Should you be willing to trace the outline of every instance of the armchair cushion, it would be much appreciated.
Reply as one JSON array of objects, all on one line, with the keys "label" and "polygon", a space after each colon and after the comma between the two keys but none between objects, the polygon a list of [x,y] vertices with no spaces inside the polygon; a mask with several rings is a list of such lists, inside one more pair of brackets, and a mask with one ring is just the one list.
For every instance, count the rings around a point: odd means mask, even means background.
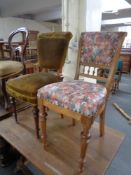
[{"label": "armchair cushion", "polygon": [[24,75],[17,77],[18,78],[8,80],[6,85],[7,91],[10,95],[25,101],[29,102],[33,104],[37,104],[37,90],[43,86],[44,86],[51,83],[58,82],[60,80],[58,76],[52,73],[43,72],[39,72],[37,73],[29,74],[22,76]]},{"label": "armchair cushion", "polygon": [[7,77],[7,78],[12,74],[16,74],[20,72],[22,72],[22,71],[24,68],[23,64],[19,62],[15,61],[0,61],[0,78],[8,76]]},{"label": "armchair cushion", "polygon": [[118,62],[117,67],[117,71],[122,71],[123,64],[123,60],[119,59]]},{"label": "armchair cushion", "polygon": [[80,113],[85,116],[89,116],[87,117],[94,115],[97,111],[98,107],[104,103],[105,101],[106,94],[107,92],[105,87],[101,85],[97,84],[90,83],[79,80],[74,80],[76,81],[68,81],[50,84],[43,87],[38,90],[38,97],[43,99],[47,100],[53,104],[57,105],[64,108],[72,110],[72,111]]}]

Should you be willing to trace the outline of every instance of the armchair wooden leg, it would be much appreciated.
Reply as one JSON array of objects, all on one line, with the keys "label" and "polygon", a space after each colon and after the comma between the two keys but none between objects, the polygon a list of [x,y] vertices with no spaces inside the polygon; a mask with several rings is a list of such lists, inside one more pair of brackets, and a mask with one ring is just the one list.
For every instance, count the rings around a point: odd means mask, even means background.
[{"label": "armchair wooden leg", "polygon": [[10,97],[10,101],[12,108],[12,113],[15,118],[16,123],[18,123],[17,115],[16,108],[16,99],[14,97]]},{"label": "armchair wooden leg", "polygon": [[64,117],[62,113],[61,115],[61,119],[65,118]]},{"label": "armchair wooden leg", "polygon": [[4,100],[4,108],[7,109],[9,108],[9,97],[6,91],[6,79],[2,79],[1,82],[1,89],[3,94]]},{"label": "armchair wooden leg", "polygon": [[37,138],[41,137],[39,135],[39,110],[37,106],[34,106],[33,109],[34,120],[35,122],[36,134]]},{"label": "armchair wooden leg", "polygon": [[40,117],[41,123],[42,135],[42,139],[44,147],[45,150],[47,145],[46,140],[46,124],[47,116],[46,118],[47,114],[46,111],[46,107],[42,106],[40,106]]},{"label": "armchair wooden leg", "polygon": [[72,124],[74,127],[76,123],[75,119],[72,119]]},{"label": "armchair wooden leg", "polygon": [[82,122],[83,128],[83,132],[81,134],[81,148],[80,159],[79,168],[79,172],[82,173],[84,168],[84,164],[85,160],[86,152],[89,140],[90,137],[88,137],[89,133],[89,131],[93,122],[92,118],[89,118],[83,117]]},{"label": "armchair wooden leg", "polygon": [[[75,119],[72,119],[72,126],[75,126],[76,122]],[[62,113],[61,115],[61,119],[65,118],[64,117]]]},{"label": "armchair wooden leg", "polygon": [[112,94],[115,94],[117,89],[117,82],[115,80],[112,88]]},{"label": "armchair wooden leg", "polygon": [[100,137],[104,135],[104,131],[105,119],[105,110],[103,111],[102,112],[99,117],[100,119],[99,129],[100,131]]}]

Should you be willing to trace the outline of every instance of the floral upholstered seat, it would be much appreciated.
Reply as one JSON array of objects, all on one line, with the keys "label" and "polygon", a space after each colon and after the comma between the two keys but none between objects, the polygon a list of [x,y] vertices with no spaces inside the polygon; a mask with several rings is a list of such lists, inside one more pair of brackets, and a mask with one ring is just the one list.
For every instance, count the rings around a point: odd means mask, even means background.
[{"label": "floral upholstered seat", "polygon": [[54,83],[49,85],[47,85],[39,89],[38,93],[38,97],[42,99],[42,98],[46,100],[47,100],[53,104],[79,113],[83,115],[88,117],[94,115],[97,111],[98,107],[102,105],[105,101],[106,94],[107,92],[105,87],[101,85],[97,84],[90,83],[79,80],[75,80],[77,81],[66,81],[58,83]]}]

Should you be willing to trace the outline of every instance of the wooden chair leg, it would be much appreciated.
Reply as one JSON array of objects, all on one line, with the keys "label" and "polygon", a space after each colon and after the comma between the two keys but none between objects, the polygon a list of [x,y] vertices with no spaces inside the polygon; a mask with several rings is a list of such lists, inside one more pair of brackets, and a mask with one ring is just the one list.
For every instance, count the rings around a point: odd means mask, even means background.
[{"label": "wooden chair leg", "polygon": [[37,138],[41,137],[39,135],[39,110],[37,106],[34,106],[33,109],[34,120],[35,122],[36,134]]},{"label": "wooden chair leg", "polygon": [[81,148],[80,159],[79,168],[79,172],[82,173],[84,168],[85,157],[87,149],[88,144],[89,140],[88,142],[89,139],[88,134],[89,136],[89,131],[93,122],[92,118],[83,117],[82,122],[83,130],[81,134]]},{"label": "wooden chair leg", "polygon": [[19,156],[21,157],[17,160],[15,169],[15,173],[17,173],[23,169],[24,165],[24,164],[26,160],[23,156]]},{"label": "wooden chair leg", "polygon": [[[76,122],[75,123],[75,119],[72,119],[72,126],[75,126]],[[62,113],[61,115],[61,119],[65,118],[64,117]]]},{"label": "wooden chair leg", "polygon": [[18,121],[16,109],[16,99],[14,97],[10,97],[10,101],[12,108],[12,113],[15,118],[16,123],[18,123]]},{"label": "wooden chair leg", "polygon": [[46,123],[47,117],[46,119],[47,114],[46,111],[46,107],[45,107],[41,105],[40,108],[40,117],[41,123],[42,135],[42,139],[44,147],[45,150],[47,145],[46,142]]},{"label": "wooden chair leg", "polygon": [[72,125],[75,126],[76,124],[76,123],[75,119],[72,119]]},{"label": "wooden chair leg", "polygon": [[64,117],[62,113],[61,115],[61,119],[65,118]]},{"label": "wooden chair leg", "polygon": [[9,108],[9,97],[6,91],[6,79],[2,79],[1,82],[1,89],[3,94],[4,100],[4,108],[7,109]]},{"label": "wooden chair leg", "polygon": [[105,110],[103,111],[102,112],[99,117],[100,119],[99,129],[100,131],[100,137],[104,135],[104,130],[105,126],[104,128],[105,124]]},{"label": "wooden chair leg", "polygon": [[117,89],[117,81],[115,81],[113,87],[113,94],[115,94]]},{"label": "wooden chair leg", "polygon": [[118,91],[119,87],[120,80],[118,80],[117,85],[117,89]]}]

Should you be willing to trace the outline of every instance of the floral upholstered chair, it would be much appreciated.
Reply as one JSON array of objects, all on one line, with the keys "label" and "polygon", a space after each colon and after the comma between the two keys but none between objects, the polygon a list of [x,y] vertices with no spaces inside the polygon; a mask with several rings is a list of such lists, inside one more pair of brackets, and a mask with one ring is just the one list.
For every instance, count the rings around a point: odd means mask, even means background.
[{"label": "floral upholstered chair", "polygon": [[[19,75],[24,72],[24,62],[22,61],[25,54],[28,38],[28,30],[26,28],[22,27],[15,30],[9,35],[8,42],[10,53],[10,58],[8,60],[4,60],[4,57],[0,62],[0,75],[1,87],[5,101],[5,108],[8,108],[8,97],[5,86],[6,81],[10,78],[15,77]],[[20,52],[18,50],[19,47],[18,46],[14,47],[13,42],[14,37],[18,36],[22,38],[21,41],[21,50]],[[20,54],[19,58],[21,59],[17,60],[17,57],[18,51]]]},{"label": "floral upholstered chair", "polygon": [[33,106],[33,111],[35,123],[36,133],[36,134],[39,139],[39,119],[37,103],[37,90],[42,87],[48,84],[61,81],[62,79],[61,75],[62,69],[62,68],[64,64],[68,49],[69,42],[73,35],[69,32],[52,32],[50,33],[45,33],[39,34],[37,42],[38,58],[40,69],[44,68],[43,69],[43,71],[39,72],[35,72],[31,74],[23,75],[17,78],[12,79],[8,81],[7,82],[6,87],[7,91],[12,98],[13,109],[16,122],[18,122],[17,117],[15,101],[15,98],[29,103]]},{"label": "floral upholstered chair", "polygon": [[[104,125],[105,111],[110,88],[112,85],[113,80],[119,55],[121,49],[122,43],[126,35],[126,32],[86,32],[81,34],[79,45],[77,65],[75,80],[56,83],[51,84],[43,87],[38,90],[38,99],[40,111],[43,139],[44,148],[46,148],[46,135],[47,137],[46,128],[46,117],[47,113],[46,108],[48,108],[58,113],[72,118],[76,120],[80,121],[83,127],[83,130],[81,134],[81,147],[80,158],[79,171],[82,172],[83,170],[84,161],[89,138],[88,134],[91,127],[96,117],[99,116],[100,120],[100,136],[103,136],[104,132]],[[86,77],[93,78],[97,80],[102,80],[106,81],[105,86],[98,84],[94,83],[86,82],[82,80],[77,80],[81,77]],[[97,68],[110,68],[109,77],[106,78],[97,75]]]}]

